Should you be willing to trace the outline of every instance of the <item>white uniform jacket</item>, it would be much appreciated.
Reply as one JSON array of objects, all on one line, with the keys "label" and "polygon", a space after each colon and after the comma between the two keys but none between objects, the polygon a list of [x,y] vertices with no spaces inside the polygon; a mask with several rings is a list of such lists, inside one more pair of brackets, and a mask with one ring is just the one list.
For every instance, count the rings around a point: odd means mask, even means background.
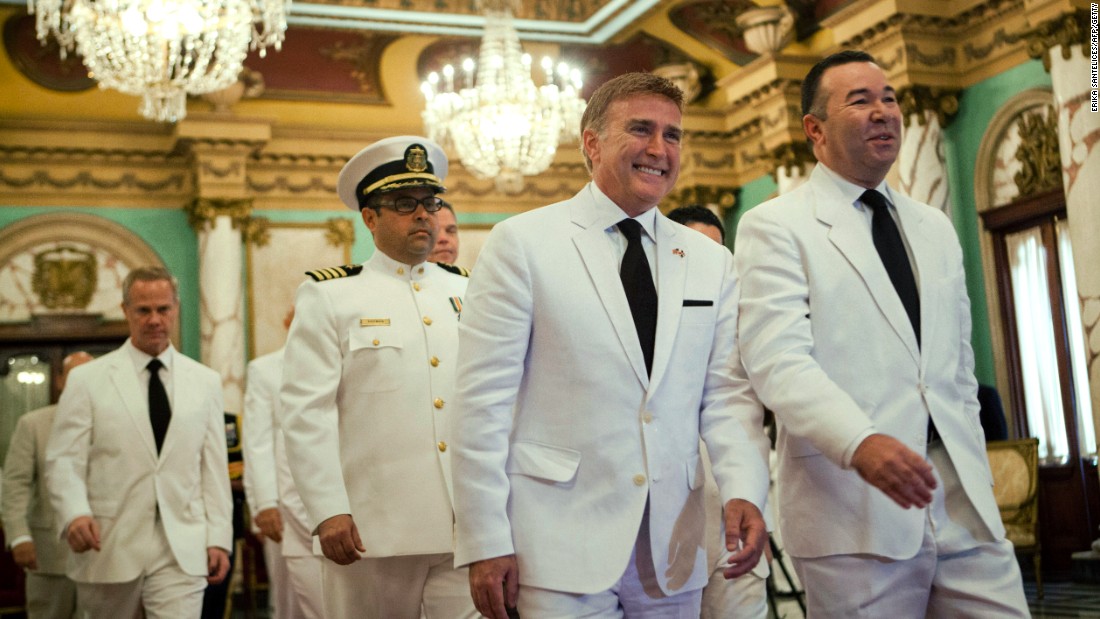
[{"label": "white uniform jacket", "polygon": [[433,263],[405,266],[377,250],[358,274],[325,281],[306,281],[299,287],[295,303],[296,315],[286,344],[280,415],[293,477],[309,516],[311,532],[332,515],[352,514],[369,557],[448,553],[453,549],[453,516],[448,445],[458,341],[457,327],[467,280]]},{"label": "white uniform jacket", "polygon": [[232,550],[232,513],[221,380],[217,373],[170,348],[172,368],[171,421],[158,458],[149,418],[147,390],[142,388],[128,347],[132,346],[129,340],[121,348],[72,370],[60,400],[47,450],[47,480],[60,534],[64,537],[69,523],[78,516],[91,515],[100,524],[101,550],[70,554],[68,574],[75,581],[98,583],[129,582],[142,573],[145,552],[159,512],[172,553],[183,571],[193,576],[207,576],[207,547]]},{"label": "white uniform jacket", "polygon": [[283,556],[312,556],[313,552],[308,517],[292,478],[286,454],[284,433],[278,423],[279,394],[283,371],[284,348],[255,359],[248,364],[242,430],[245,470],[245,490],[251,513],[255,514],[265,509],[278,507],[283,520],[283,540],[279,547]]},{"label": "white uniform jacket", "polygon": [[708,577],[704,539],[704,477],[699,448],[700,433],[709,449],[724,501],[743,497],[763,509],[768,486],[767,441],[762,431],[762,412],[737,361],[735,279],[728,250],[696,232],[656,214],[655,270],[659,305],[652,373],[649,377],[607,230],[626,215],[591,183],[572,199],[519,215],[497,224],[488,239],[470,281],[469,307],[460,326],[459,400],[454,452],[457,529],[456,565],[516,553],[521,584],[567,592],[590,593],[608,589],[624,573],[648,501],[653,569],[667,594],[702,588]]},{"label": "white uniform jacket", "polygon": [[17,422],[3,469],[2,508],[4,534],[10,549],[18,538],[30,536],[35,544],[37,572],[43,574],[64,575],[69,548],[67,542],[57,538],[54,510],[50,504],[45,478],[46,462],[46,448],[57,406],[52,405],[23,414]]},{"label": "white uniform jacket", "polygon": [[736,244],[736,266],[742,282],[739,331],[744,364],[760,399],[778,418],[778,514],[785,545],[792,556],[805,557],[866,553],[897,559],[911,558],[920,548],[927,511],[902,508],[845,466],[844,457],[861,434],[870,431],[891,435],[921,455],[927,452],[927,425],[930,414],[970,500],[995,539],[1005,534],[991,490],[992,483],[979,420],[970,336],[971,322],[960,247],[954,228],[942,212],[891,191],[902,231],[912,253],[919,288],[922,340],[919,346],[902,304],[872,243],[869,219],[819,164],[805,185],[749,211],[740,221]]}]

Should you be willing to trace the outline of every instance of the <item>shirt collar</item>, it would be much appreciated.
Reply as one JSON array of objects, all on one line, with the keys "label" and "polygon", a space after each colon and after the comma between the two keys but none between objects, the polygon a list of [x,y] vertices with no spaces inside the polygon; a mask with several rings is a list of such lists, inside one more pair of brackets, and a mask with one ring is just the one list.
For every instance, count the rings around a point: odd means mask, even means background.
[{"label": "shirt collar", "polygon": [[[146,369],[146,367],[153,357],[137,348],[128,337],[124,346],[128,353],[134,365],[136,372],[139,373]],[[166,370],[170,372],[173,366],[174,347],[169,342],[169,346],[156,357],[160,360]]]},{"label": "shirt collar", "polygon": [[[608,229],[613,227],[619,222],[628,217],[626,213],[608,197],[604,194],[594,182],[589,183],[599,220],[603,228]],[[639,223],[651,240],[656,240],[655,231],[657,207],[653,207],[632,219]]]},{"label": "shirt collar", "polygon": [[[862,210],[863,206],[859,199],[867,189],[859,185],[852,183],[844,178],[824,164],[819,162],[818,165],[826,175],[826,176],[832,180],[847,201],[858,209]],[[875,189],[880,193],[885,196],[890,206],[893,207],[895,201],[888,185],[884,179]]]},{"label": "shirt collar", "polygon": [[374,252],[364,266],[371,269],[397,278],[413,280],[421,279],[431,272],[431,265],[427,261],[411,266],[393,259],[380,250],[376,248]]}]

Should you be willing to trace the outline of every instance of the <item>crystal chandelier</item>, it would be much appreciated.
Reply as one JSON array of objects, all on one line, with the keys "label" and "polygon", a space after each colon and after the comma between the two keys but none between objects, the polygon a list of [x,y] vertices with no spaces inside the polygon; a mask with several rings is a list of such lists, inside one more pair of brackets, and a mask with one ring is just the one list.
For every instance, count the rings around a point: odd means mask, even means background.
[{"label": "crystal chandelier", "polygon": [[468,58],[463,62],[464,82],[457,90],[455,71],[451,65],[444,66],[442,78],[434,71],[420,87],[427,101],[423,117],[428,136],[440,144],[453,147],[463,165],[479,178],[493,178],[498,189],[506,193],[516,193],[522,189],[524,176],[539,174],[548,168],[560,142],[576,141],[585,103],[580,96],[581,86],[580,72],[563,62],[555,66],[549,58],[543,58],[541,64],[544,74],[543,84],[537,87],[531,76],[532,56],[522,53],[511,16],[516,0],[482,0],[480,4],[485,15],[485,28],[478,61]]},{"label": "crystal chandelier", "polygon": [[73,50],[81,56],[91,76],[99,82],[99,86],[142,97],[139,113],[151,120],[174,122],[186,116],[186,94],[200,94],[217,91],[237,81],[248,49],[256,49],[262,57],[270,45],[279,49],[284,38],[289,0],[28,0],[28,11],[36,15],[37,37],[44,42],[51,35],[58,41],[63,57]]}]

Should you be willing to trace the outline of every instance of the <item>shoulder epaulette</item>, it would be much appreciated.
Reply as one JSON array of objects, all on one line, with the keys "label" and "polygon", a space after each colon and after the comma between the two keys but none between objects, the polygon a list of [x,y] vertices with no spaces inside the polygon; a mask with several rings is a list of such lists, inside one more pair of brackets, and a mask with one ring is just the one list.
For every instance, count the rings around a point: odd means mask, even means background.
[{"label": "shoulder epaulette", "polygon": [[466,277],[470,277],[470,272],[466,269],[462,267],[450,264],[444,263],[436,263],[439,267],[449,272]]},{"label": "shoulder epaulette", "polygon": [[323,281],[358,275],[363,269],[363,265],[348,265],[324,268],[306,272],[306,274],[315,281]]}]

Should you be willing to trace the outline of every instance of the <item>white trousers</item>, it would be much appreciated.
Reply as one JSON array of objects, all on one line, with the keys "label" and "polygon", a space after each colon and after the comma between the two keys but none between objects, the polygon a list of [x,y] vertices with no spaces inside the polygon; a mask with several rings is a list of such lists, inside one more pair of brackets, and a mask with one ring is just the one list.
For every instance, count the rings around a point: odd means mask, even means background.
[{"label": "white trousers", "polygon": [[702,589],[697,589],[668,596],[661,591],[654,569],[649,539],[648,504],[647,505],[632,553],[623,575],[610,589],[592,594],[580,594],[523,586],[519,588],[518,610],[522,619],[700,619]]},{"label": "white trousers", "polygon": [[1008,540],[994,541],[963,492],[953,465],[942,445],[936,444],[928,450],[938,484],[928,509],[922,544],[914,558],[895,560],[873,555],[839,555],[815,558],[792,558],[806,593],[809,619],[850,619],[867,618],[914,619],[959,617],[990,618],[1025,618],[1030,616],[1013,547]]},{"label": "white trousers", "polygon": [[28,619],[72,619],[76,610],[76,584],[63,574],[47,574],[35,571],[26,571],[26,606]]},{"label": "white trousers", "polygon": [[99,583],[77,582],[78,605],[86,619],[99,619],[107,617],[122,619],[183,619],[200,617],[206,583],[205,578],[185,573],[175,559],[163,529],[163,523],[158,519],[154,528],[155,533],[150,544],[140,549],[145,555],[143,574],[135,580],[122,583]]},{"label": "white trousers", "polygon": [[284,556],[288,578],[287,587],[293,590],[295,607],[292,613],[287,616],[293,619],[324,619],[323,606],[324,594],[322,584],[322,565],[323,557],[312,556]]},{"label": "white trousers", "polygon": [[[732,580],[726,580],[720,568],[712,572],[709,580],[702,592],[701,619],[766,619],[768,610],[767,603],[766,578],[762,578],[753,571]],[[766,557],[762,557],[761,561],[766,561]]]},{"label": "white trousers", "polygon": [[322,577],[324,593],[324,616],[329,619],[421,619],[475,619],[478,615],[471,598],[467,569],[454,569],[453,553],[377,558],[363,558],[350,565],[341,566],[325,558],[322,563]]}]

